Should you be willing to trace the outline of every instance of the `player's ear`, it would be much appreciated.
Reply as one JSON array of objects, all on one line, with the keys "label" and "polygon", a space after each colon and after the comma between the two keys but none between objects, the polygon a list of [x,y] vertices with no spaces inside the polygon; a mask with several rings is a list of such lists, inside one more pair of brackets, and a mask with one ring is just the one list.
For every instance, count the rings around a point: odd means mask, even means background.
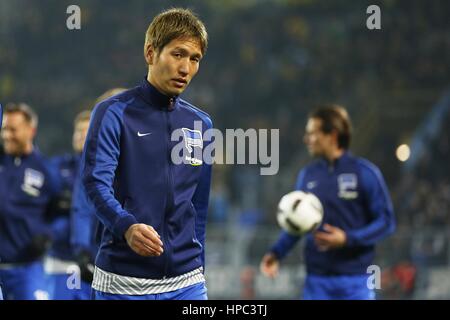
[{"label": "player's ear", "polygon": [[30,126],[28,132],[29,138],[34,139],[37,133],[37,128]]},{"label": "player's ear", "polygon": [[336,144],[338,144],[339,134],[337,130],[333,130],[331,133],[331,135],[333,139],[334,142],[335,140]]},{"label": "player's ear", "polygon": [[33,139],[35,137],[37,133],[37,128],[36,127],[32,127],[31,131]]},{"label": "player's ear", "polygon": [[150,44],[149,43],[146,47],[145,52],[145,59],[148,65],[152,65],[153,63],[153,59],[156,54],[154,49],[152,45]]}]

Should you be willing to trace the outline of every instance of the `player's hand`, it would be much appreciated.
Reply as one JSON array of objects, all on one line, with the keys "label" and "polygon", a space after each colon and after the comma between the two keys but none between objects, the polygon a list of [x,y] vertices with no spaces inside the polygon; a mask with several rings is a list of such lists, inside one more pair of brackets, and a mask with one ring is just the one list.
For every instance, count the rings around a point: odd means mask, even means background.
[{"label": "player's hand", "polygon": [[133,251],[142,256],[148,257],[153,256],[160,256],[163,252],[163,244],[161,240],[159,235],[154,228],[148,225],[144,224],[133,224],[128,229],[125,234],[125,238],[128,244]]},{"label": "player's hand", "polygon": [[337,227],[325,223],[323,228],[326,232],[320,231],[314,232],[314,241],[320,252],[321,251],[326,251],[331,249],[335,249],[343,247],[346,243],[347,238],[345,231]]},{"label": "player's hand", "polygon": [[260,270],[265,276],[270,278],[274,278],[278,276],[279,268],[279,261],[274,254],[270,253],[268,253],[264,255],[260,264]]},{"label": "player's hand", "polygon": [[30,243],[26,248],[26,254],[28,259],[30,260],[34,260],[42,258],[50,248],[52,243],[52,240],[50,236],[45,234],[40,234],[33,237]]}]

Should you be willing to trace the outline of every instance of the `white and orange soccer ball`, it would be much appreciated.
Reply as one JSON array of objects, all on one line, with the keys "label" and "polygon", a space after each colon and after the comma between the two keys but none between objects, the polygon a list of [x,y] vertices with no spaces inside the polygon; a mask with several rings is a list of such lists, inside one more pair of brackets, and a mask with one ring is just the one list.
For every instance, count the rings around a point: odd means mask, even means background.
[{"label": "white and orange soccer ball", "polygon": [[281,228],[293,235],[300,236],[317,229],[322,222],[323,216],[323,207],[319,199],[314,194],[301,191],[293,191],[283,196],[280,201],[278,207],[277,219]]}]

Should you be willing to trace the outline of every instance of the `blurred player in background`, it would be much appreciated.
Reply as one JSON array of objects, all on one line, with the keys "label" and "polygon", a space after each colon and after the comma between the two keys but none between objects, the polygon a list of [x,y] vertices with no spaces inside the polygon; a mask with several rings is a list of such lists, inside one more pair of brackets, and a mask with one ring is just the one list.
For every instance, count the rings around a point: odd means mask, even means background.
[{"label": "blurred player in background", "polygon": [[202,142],[203,132],[213,126],[209,116],[179,97],[196,74],[207,47],[207,33],[204,25],[191,11],[183,9],[169,9],[155,17],[147,30],[144,48],[144,53],[148,66],[147,76],[139,86],[104,101],[97,105],[93,113],[83,157],[83,183],[90,200],[94,203],[96,214],[103,225],[101,244],[96,260],[93,285],[95,299],[207,299],[204,275],[204,250],[205,228],[211,177],[211,164],[185,163],[175,165],[171,160],[171,150],[178,143],[171,141],[172,131],[178,129],[194,129],[194,120],[202,123],[202,131],[185,140],[186,146],[192,142]]},{"label": "blurred player in background", "polygon": [[[320,158],[300,171],[295,189],[315,194],[321,201],[324,208],[323,225],[315,233],[306,235],[305,257],[307,272],[303,295],[303,299],[375,299],[375,292],[368,285],[367,269],[373,262],[375,251],[374,244],[395,231],[395,220],[390,197],[381,173],[375,165],[364,159],[353,156],[348,150],[351,139],[351,124],[346,109],[335,105],[320,107],[310,114],[306,127],[305,142],[311,155]],[[278,240],[263,258],[260,267],[263,274],[274,278],[278,273],[280,262],[301,238],[282,232]]]},{"label": "blurred player in background", "polygon": [[[95,208],[92,203],[88,199],[81,181],[81,172],[78,173],[75,179],[71,208],[71,223],[70,240],[74,255],[80,271],[80,290],[76,291],[75,299],[82,300],[90,299],[91,289],[91,285],[93,278],[94,264],[94,260],[98,250],[98,244],[95,238],[98,220],[95,215]],[[91,110],[86,110],[77,115],[76,123],[82,123],[80,130],[78,135],[74,135],[74,149],[82,151],[84,146],[88,129],[91,114]],[[122,92],[127,89],[122,88],[114,88],[107,91],[98,98],[94,103],[97,104],[104,100]]]},{"label": "blurred player in background", "polygon": [[38,151],[32,143],[37,131],[38,117],[27,104],[7,104],[4,113],[4,122],[1,134],[4,152],[0,150],[0,278],[3,284],[4,295],[6,299],[29,300],[48,299],[42,260],[51,243],[51,230],[46,220],[50,203],[54,198],[60,187],[57,173],[52,171],[50,164]]},{"label": "blurred player in background", "polygon": [[[83,111],[76,116],[74,123],[74,130],[72,140],[73,153],[55,157],[51,159],[52,165],[54,165],[59,173],[62,183],[62,187],[60,191],[56,202],[52,209],[52,215],[55,217],[52,224],[53,240],[53,244],[48,256],[44,262],[45,271],[48,276],[49,290],[49,297],[53,300],[70,300],[79,299],[81,288],[68,284],[69,277],[76,271],[77,266],[74,257],[70,242],[71,235],[70,220],[70,216],[73,193],[74,182],[77,176],[81,154],[86,137],[89,125],[90,115],[90,111]],[[89,286],[84,290],[89,292]]]}]

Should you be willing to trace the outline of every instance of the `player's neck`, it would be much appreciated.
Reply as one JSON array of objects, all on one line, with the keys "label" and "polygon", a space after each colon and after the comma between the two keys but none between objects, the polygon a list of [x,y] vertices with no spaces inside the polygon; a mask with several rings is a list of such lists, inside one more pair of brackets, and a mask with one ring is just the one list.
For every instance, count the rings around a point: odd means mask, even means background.
[{"label": "player's neck", "polygon": [[345,150],[337,147],[330,149],[328,153],[325,156],[325,157],[328,161],[328,162],[332,163],[338,159],[344,154]]},{"label": "player's neck", "polygon": [[33,143],[31,142],[32,143],[27,143],[27,144],[24,149],[21,155],[19,156],[26,156],[32,153],[33,151]]},{"label": "player's neck", "polygon": [[24,149],[18,152],[10,152],[12,153],[5,152],[8,154],[13,157],[16,157],[21,158],[25,157],[29,155],[33,152],[33,145],[31,145],[31,147],[28,146]]}]

